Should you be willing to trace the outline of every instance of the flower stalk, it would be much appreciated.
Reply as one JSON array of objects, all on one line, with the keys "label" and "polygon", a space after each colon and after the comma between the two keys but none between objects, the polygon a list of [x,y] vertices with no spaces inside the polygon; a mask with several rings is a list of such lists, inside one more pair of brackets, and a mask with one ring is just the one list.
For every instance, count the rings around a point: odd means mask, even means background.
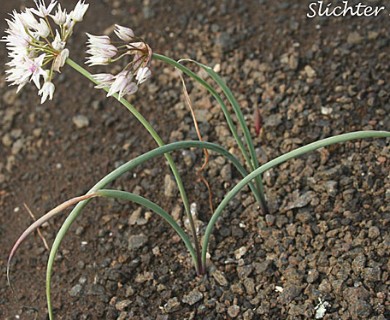
[{"label": "flower stalk", "polygon": [[[196,269],[198,273],[202,273],[200,257],[201,257],[200,252],[201,252],[194,222],[193,218],[190,212],[190,207],[188,197],[185,190],[181,177],[175,164],[170,154],[166,154],[165,156],[167,160],[178,185],[179,192],[183,201],[184,208],[190,222],[191,231],[195,247],[196,255]],[[163,146],[164,142],[155,130],[150,124],[136,108],[125,99],[119,96],[120,95],[116,93],[112,95],[116,99],[132,113],[136,118],[145,128],[150,134],[156,142],[158,146]],[[65,62],[75,70],[94,83],[98,85],[99,84],[92,74],[91,74],[85,69],[69,58]],[[109,92],[110,89],[106,87],[102,87],[105,91]]]}]

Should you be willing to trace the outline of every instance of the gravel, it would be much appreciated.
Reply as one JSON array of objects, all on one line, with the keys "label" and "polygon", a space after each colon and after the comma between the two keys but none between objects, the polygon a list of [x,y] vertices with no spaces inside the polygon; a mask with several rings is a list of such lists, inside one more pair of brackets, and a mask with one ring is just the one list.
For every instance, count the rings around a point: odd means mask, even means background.
[{"label": "gravel", "polygon": [[[321,300],[325,310],[322,319],[389,319],[389,231],[390,216],[389,141],[384,139],[369,139],[325,148],[285,163],[263,174],[270,213],[264,216],[248,190],[243,190],[229,205],[218,221],[211,236],[207,276],[196,276],[190,256],[180,238],[160,217],[130,203],[105,199],[93,199],[78,218],[60,249],[53,274],[53,299],[56,316],[73,319],[315,319]],[[72,58],[82,63],[84,54],[77,45],[85,42],[84,32],[92,25],[97,34],[116,23],[130,26],[151,42],[153,50],[175,58],[191,57],[216,68],[232,89],[244,113],[261,163],[315,140],[354,130],[388,130],[390,124],[387,20],[385,16],[375,18],[305,19],[306,2],[232,1],[195,1],[190,8],[177,1],[142,1],[115,0],[95,2],[70,42]],[[112,99],[106,100],[104,92],[96,91],[68,67],[57,80],[54,100],[41,107],[34,86],[26,86],[18,95],[4,84],[4,76],[0,76],[0,88],[3,105],[0,109],[0,158],[1,248],[10,248],[17,235],[32,221],[24,210],[13,211],[25,201],[37,217],[69,198],[84,193],[102,177],[122,163],[156,147],[142,126]],[[153,125],[165,142],[197,138],[189,111],[182,99],[181,86],[174,69],[153,61],[153,79],[129,100]],[[46,317],[43,269],[48,259],[39,237],[30,237],[12,268],[12,277],[18,300],[4,286],[0,288],[0,319]],[[162,156],[126,174],[109,186],[147,197],[168,211],[181,226],[186,226],[185,215],[172,174]],[[186,83],[204,139],[221,144],[243,161],[218,105],[203,89],[186,78]],[[196,170],[205,160],[201,150],[193,149],[171,153],[185,184],[191,203],[197,203],[197,224],[200,237],[210,216],[207,188],[197,179]],[[212,153],[203,174],[211,186],[214,207],[241,177],[228,161]],[[50,244],[64,216],[59,216],[40,230]],[[257,137],[252,123],[255,108],[259,108],[263,123],[262,133]],[[15,7],[15,2],[7,0],[4,4],[3,17]],[[187,64],[201,77],[207,76],[193,65]],[[32,315],[23,305],[40,311]],[[70,8],[70,1],[64,0],[64,7]],[[6,60],[4,47],[0,54]],[[3,256],[0,265],[7,264]]]}]

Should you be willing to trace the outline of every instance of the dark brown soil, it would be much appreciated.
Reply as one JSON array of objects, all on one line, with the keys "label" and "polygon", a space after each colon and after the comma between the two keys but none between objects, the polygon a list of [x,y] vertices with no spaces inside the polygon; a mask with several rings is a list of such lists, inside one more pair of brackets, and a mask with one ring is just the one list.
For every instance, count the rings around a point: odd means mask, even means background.
[{"label": "dark brown soil", "polygon": [[[72,227],[61,247],[54,267],[53,298],[56,319],[314,319],[319,302],[328,303],[324,319],[390,319],[389,277],[390,223],[389,139],[378,139],[352,142],[318,151],[269,171],[264,177],[271,214],[263,216],[247,189],[231,203],[216,227],[209,251],[211,259],[207,276],[197,278],[186,248],[163,220],[131,204],[105,200],[93,201]],[[306,18],[307,1],[225,0],[206,1],[101,0],[92,2],[85,21],[79,24],[69,46],[72,58],[81,64],[85,59],[85,31],[99,35],[115,23],[130,26],[147,40],[154,51],[176,58],[190,57],[212,66],[220,64],[222,74],[236,95],[251,126],[253,113],[259,98],[265,134],[254,138],[261,162],[318,139],[341,133],[363,129],[389,130],[390,47],[388,10],[378,17]],[[0,319],[46,319],[45,272],[48,253],[37,234],[30,236],[17,253],[12,268],[13,293],[6,284],[5,270],[9,250],[19,235],[32,222],[24,204],[38,217],[64,200],[84,193],[98,180],[115,167],[156,146],[139,123],[116,101],[107,98],[68,66],[55,81],[57,88],[53,102],[40,105],[35,88],[27,85],[18,96],[5,82],[4,71],[0,78],[1,107],[0,112],[0,265],[2,272],[0,291]],[[166,142],[196,138],[189,112],[183,102],[179,79],[172,69],[154,61],[153,78],[130,100],[154,126]],[[163,159],[158,159],[120,179],[113,187],[138,193],[151,199],[184,220],[179,196],[168,194],[165,184],[169,171]],[[238,155],[239,151],[226,131],[222,113],[214,100],[196,85],[188,84],[205,140],[222,144]],[[184,177],[191,202],[197,203],[202,232],[209,217],[206,188],[194,180],[196,169],[202,162],[202,153],[192,150],[173,154]],[[214,193],[214,202],[218,203],[240,176],[220,157],[212,156],[206,174]],[[0,26],[4,31],[6,14],[23,5],[32,6],[32,1],[2,0]],[[67,212],[40,230],[51,244]],[[87,127],[77,128],[75,115],[88,118]],[[63,7],[71,9],[77,1],[63,0]],[[5,46],[0,47],[1,62],[7,61]],[[371,5],[387,1],[369,1]]]}]

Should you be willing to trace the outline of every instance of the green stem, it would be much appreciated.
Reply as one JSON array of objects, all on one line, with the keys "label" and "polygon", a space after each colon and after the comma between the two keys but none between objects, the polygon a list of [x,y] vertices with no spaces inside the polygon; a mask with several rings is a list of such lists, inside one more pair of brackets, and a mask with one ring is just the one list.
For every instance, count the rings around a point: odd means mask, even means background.
[{"label": "green stem", "polygon": [[[224,102],[216,90],[212,87],[205,81],[189,69],[180,63],[170,58],[160,54],[153,53],[153,59],[159,60],[168,64],[178,69],[196,81],[204,87],[217,101],[220,105],[223,112],[229,128],[241,152],[244,157],[250,171],[252,171],[259,166],[253,167],[251,159],[246,149],[239,136],[231,116]],[[262,208],[264,212],[268,212],[265,203],[263,187],[260,177],[256,182],[258,190],[254,191],[255,196]],[[242,116],[237,115],[239,120],[245,123]],[[194,61],[194,62],[203,67],[204,66]],[[253,143],[252,145],[253,152],[254,152]]]},{"label": "green stem", "polygon": [[[200,249],[199,242],[197,237],[196,230],[193,218],[190,212],[190,207],[188,198],[181,178],[177,168],[170,154],[166,154],[165,156],[176,180],[178,187],[190,224],[196,251],[198,254],[198,262],[196,267],[198,272],[200,272]],[[113,97],[116,99],[129,110],[151,135],[159,146],[165,145],[161,138],[158,134],[146,119],[136,109],[133,105],[123,98],[120,98],[118,94],[114,94]],[[70,66],[94,83],[98,85],[98,82],[94,80],[91,74],[85,69],[69,58],[68,58],[66,62]],[[108,88],[103,89],[108,93]]]},{"label": "green stem", "polygon": [[215,211],[208,224],[205,233],[202,246],[202,264],[205,265],[208,245],[210,236],[213,230],[215,224],[220,215],[231,199],[235,197],[239,191],[257,176],[262,174],[266,171],[278,165],[291,159],[320,148],[328,146],[333,144],[357,139],[381,137],[379,138],[390,137],[390,132],[382,131],[359,131],[340,135],[328,138],[308,144],[295,150],[291,151],[272,160],[263,165],[252,172],[242,180],[232,189],[229,192],[221,202]]}]

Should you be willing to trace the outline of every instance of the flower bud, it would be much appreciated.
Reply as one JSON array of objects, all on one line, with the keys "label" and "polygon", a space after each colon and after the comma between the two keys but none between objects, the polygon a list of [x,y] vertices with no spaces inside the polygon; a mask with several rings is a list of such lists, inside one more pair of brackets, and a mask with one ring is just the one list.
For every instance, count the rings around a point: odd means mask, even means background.
[{"label": "flower bud", "polygon": [[43,97],[41,99],[41,104],[43,104],[49,97],[49,100],[52,100],[54,94],[55,88],[54,84],[52,82],[48,81],[47,82],[46,81],[40,90],[39,90],[38,94]]},{"label": "flower bud", "polygon": [[115,29],[114,31],[117,36],[122,40],[126,42],[130,42],[134,37],[134,33],[132,29],[118,25],[115,25]]}]

